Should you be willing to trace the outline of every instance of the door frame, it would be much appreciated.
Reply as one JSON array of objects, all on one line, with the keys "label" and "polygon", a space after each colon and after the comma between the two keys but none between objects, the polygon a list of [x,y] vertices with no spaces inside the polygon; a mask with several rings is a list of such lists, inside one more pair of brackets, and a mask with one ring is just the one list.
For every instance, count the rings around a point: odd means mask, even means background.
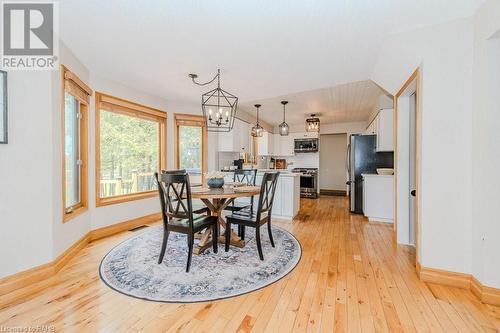
[{"label": "door frame", "polygon": [[416,263],[417,274],[420,270],[420,245],[421,241],[420,232],[420,207],[421,197],[420,186],[421,164],[421,111],[420,78],[420,67],[417,67],[415,70],[405,82],[394,97],[394,167],[395,171],[394,176],[394,185],[395,189],[394,204],[394,222],[393,239],[396,246],[397,242],[397,235],[398,217],[397,213],[398,193],[397,178],[398,172],[397,168],[398,154],[398,100],[406,91],[411,84],[415,81],[415,134],[416,138],[415,147],[415,176],[416,180],[415,215],[415,237]]}]

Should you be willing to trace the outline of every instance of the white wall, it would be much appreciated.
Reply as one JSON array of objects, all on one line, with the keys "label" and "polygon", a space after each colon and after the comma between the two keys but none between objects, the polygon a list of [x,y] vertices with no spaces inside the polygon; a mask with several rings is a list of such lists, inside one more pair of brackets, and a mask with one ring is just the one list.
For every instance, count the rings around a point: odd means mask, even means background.
[{"label": "white wall", "polygon": [[379,55],[371,78],[392,94],[396,93],[415,69],[421,66],[421,125],[422,131],[421,154],[421,242],[420,253],[422,266],[460,272],[470,273],[472,265],[472,251],[470,237],[472,230],[472,215],[471,202],[472,198],[471,179],[472,165],[471,161],[472,115],[472,19],[468,18],[418,30],[394,35],[386,40]]},{"label": "white wall", "polygon": [[500,225],[497,210],[499,200],[500,178],[499,168],[500,164],[500,133],[500,110],[499,106],[500,86],[500,0],[489,0],[478,11],[474,19],[474,72],[473,85],[474,103],[472,129],[473,158],[472,171],[473,193],[472,199],[473,229],[472,237],[473,251],[473,275],[485,285],[500,288]]},{"label": "white wall", "polygon": [[0,146],[0,278],[50,261],[53,256],[53,236],[52,232],[53,210],[53,174],[52,147],[53,125],[51,114],[51,73],[46,71],[9,71],[8,76],[8,144]]}]

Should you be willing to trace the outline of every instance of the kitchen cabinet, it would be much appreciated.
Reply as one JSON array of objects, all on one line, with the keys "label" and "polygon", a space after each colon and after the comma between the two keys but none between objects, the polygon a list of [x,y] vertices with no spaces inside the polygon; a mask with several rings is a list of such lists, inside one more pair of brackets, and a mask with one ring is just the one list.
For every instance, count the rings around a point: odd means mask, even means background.
[{"label": "kitchen cabinet", "polygon": [[377,129],[378,117],[376,117],[370,124],[367,128],[365,132],[365,134],[370,135],[377,135]]},{"label": "kitchen cabinet", "polygon": [[279,134],[274,134],[274,156],[286,157],[287,156],[294,156],[294,138],[290,135],[286,136],[282,136]]},{"label": "kitchen cabinet", "polygon": [[307,138],[319,138],[319,133],[317,132],[299,132],[297,133],[291,133],[294,139]]},{"label": "kitchen cabinet", "polygon": [[274,155],[274,134],[268,132],[264,130],[263,133],[262,137],[258,137],[257,139],[258,149],[257,148],[258,155],[263,156],[269,156]]},{"label": "kitchen cabinet", "polygon": [[[272,217],[281,219],[292,220],[298,213],[300,202],[300,176],[289,173],[282,173],[278,178],[274,200],[273,204]],[[257,173],[256,184],[262,184],[262,173]],[[255,196],[254,210],[257,211],[258,200],[258,196]]]},{"label": "kitchen cabinet", "polygon": [[389,152],[394,151],[394,118],[393,109],[381,109],[377,115],[365,130],[365,134],[370,135],[377,135],[376,144],[376,152]]},{"label": "kitchen cabinet", "polygon": [[377,128],[377,137],[376,152],[385,152],[394,151],[394,116],[393,109],[382,109],[377,116],[377,120],[376,124]]},{"label": "kitchen cabinet", "polygon": [[363,212],[366,217],[368,217],[369,221],[374,221],[390,223],[394,223],[394,175],[362,174],[363,178]]},{"label": "kitchen cabinet", "polygon": [[235,118],[233,128],[230,132],[222,132],[218,133],[218,150],[221,152],[241,152],[243,151],[248,152],[249,150],[250,139],[249,132],[249,124],[245,122]]}]

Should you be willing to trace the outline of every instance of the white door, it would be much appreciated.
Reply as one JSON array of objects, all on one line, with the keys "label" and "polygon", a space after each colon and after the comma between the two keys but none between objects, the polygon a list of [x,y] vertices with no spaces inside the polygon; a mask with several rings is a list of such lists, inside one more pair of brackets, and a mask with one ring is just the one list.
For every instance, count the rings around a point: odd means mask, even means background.
[{"label": "white door", "polygon": [[410,123],[409,130],[409,141],[410,145],[409,154],[410,152],[409,161],[409,231],[409,243],[415,246],[416,224],[416,156],[416,95],[414,92],[410,97],[409,119]]}]

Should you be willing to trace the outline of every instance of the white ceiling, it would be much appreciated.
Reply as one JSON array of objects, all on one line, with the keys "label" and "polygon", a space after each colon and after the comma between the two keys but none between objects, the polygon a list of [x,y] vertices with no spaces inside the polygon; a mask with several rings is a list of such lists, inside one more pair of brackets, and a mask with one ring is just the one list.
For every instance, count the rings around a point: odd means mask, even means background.
[{"label": "white ceiling", "polygon": [[[60,2],[60,33],[63,41],[91,71],[129,86],[169,100],[184,101],[200,101],[200,94],[211,88],[194,86],[187,77],[187,73],[198,73],[201,80],[210,79],[220,66],[222,70],[222,84],[224,89],[238,96],[242,103],[365,80],[370,77],[381,43],[387,34],[439,23],[471,15],[483,0],[319,0],[315,1],[293,0],[258,0],[248,1],[226,0],[211,1],[123,0],[65,0]],[[332,115],[332,119],[346,119],[345,115]],[[306,105],[319,104],[319,101],[302,101]],[[316,106],[322,110],[332,110],[332,106]],[[325,91],[315,94],[326,101]]]},{"label": "white ceiling", "polygon": [[334,87],[314,90],[291,94],[272,98],[257,100],[241,104],[240,108],[249,113],[255,115],[255,109],[253,105],[257,103],[262,104],[259,112],[261,119],[271,124],[278,124],[282,122],[283,116],[283,108],[280,102],[285,99],[289,102],[286,107],[286,122],[290,125],[295,125],[304,123],[304,119],[308,117],[313,113],[320,117],[321,123],[337,123],[357,121],[366,121],[375,108],[379,106],[380,95],[384,95],[384,91],[371,81],[367,80],[340,85]]}]

